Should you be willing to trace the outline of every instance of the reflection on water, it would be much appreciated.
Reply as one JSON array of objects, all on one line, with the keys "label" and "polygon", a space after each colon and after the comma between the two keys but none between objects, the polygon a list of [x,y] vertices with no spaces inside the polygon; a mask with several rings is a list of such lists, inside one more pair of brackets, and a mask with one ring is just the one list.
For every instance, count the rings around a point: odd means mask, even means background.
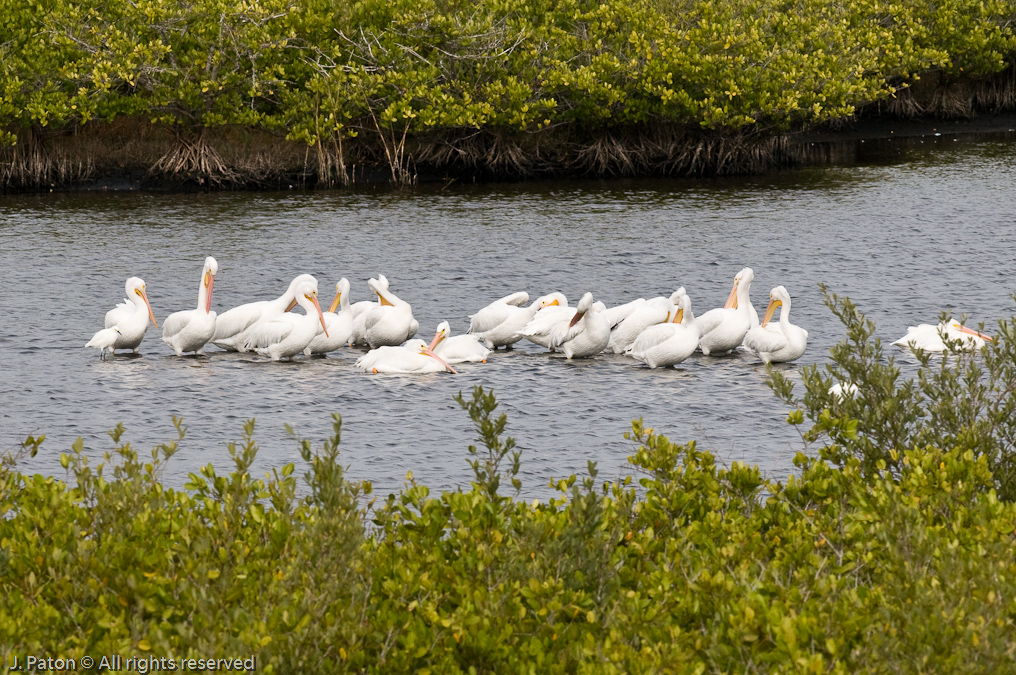
[{"label": "reflection on water", "polygon": [[820,362],[842,332],[820,299],[819,283],[850,297],[878,323],[880,336],[895,339],[911,324],[934,321],[941,310],[968,314],[974,323],[1011,315],[1016,245],[1013,142],[967,141],[934,146],[911,143],[886,160],[734,180],[633,180],[379,189],[337,193],[149,194],[62,194],[3,197],[0,210],[0,261],[5,271],[0,346],[3,450],[30,434],[46,433],[47,441],[27,469],[61,475],[57,458],[79,434],[94,457],[110,446],[104,432],[120,420],[141,449],[173,438],[171,415],[183,416],[189,432],[166,475],[176,485],[205,462],[229,469],[225,441],[240,437],[243,419],[256,417],[261,470],[299,459],[297,447],[282,428],[288,422],[304,437],[321,438],[330,431],[330,412],[343,414],[343,459],[352,477],[372,480],[382,493],[399,488],[407,471],[437,490],[469,483],[465,448],[476,436],[452,396],[479,384],[495,390],[523,452],[524,494],[545,496],[549,479],[585,471],[587,459],[599,462],[604,479],[626,474],[631,445],[621,437],[635,416],[678,441],[697,440],[726,461],[743,459],[780,478],[790,472],[800,437],[784,421],[786,410],[765,387],[765,368],[745,354],[715,360],[696,355],[676,369],[652,371],[613,354],[572,363],[523,342],[514,353],[494,353],[487,364],[462,364],[460,376],[371,376],[353,370],[356,349],[286,365],[208,348],[208,357],[176,359],[151,328],[138,357],[101,361],[83,346],[121,296],[126,276],[143,276],[157,318],[194,306],[202,260],[212,254],[220,263],[213,302],[218,311],[254,299],[275,298],[299,272],[315,273],[326,296],[341,275],[351,279],[353,302],[367,298],[366,278],[387,273],[395,292],[413,304],[423,335],[448,319],[455,334],[465,330],[471,313],[494,299],[523,288],[534,296],[559,289],[575,302],[587,290],[608,304],[669,293],[685,285],[698,313],[723,304],[736,271],[748,264],[756,270],[754,304],[763,308],[770,288],[783,283],[793,295],[793,320],[810,331],[809,350],[799,364],[780,366],[793,375],[802,364]]}]

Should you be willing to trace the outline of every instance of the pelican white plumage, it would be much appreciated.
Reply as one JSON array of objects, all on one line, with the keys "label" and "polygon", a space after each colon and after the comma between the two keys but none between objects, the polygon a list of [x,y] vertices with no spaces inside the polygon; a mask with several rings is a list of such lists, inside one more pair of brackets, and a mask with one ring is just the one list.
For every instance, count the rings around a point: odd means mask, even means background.
[{"label": "pelican white plumage", "polygon": [[491,350],[480,343],[477,336],[467,334],[450,337],[450,324],[445,320],[438,325],[434,338],[428,348],[449,364],[468,362],[485,362]]},{"label": "pelican white plumage", "polygon": [[711,310],[698,317],[696,321],[700,331],[699,349],[706,355],[720,355],[729,353],[740,346],[751,325],[750,285],[754,276],[753,270],[746,266],[735,277],[735,281],[724,307]]},{"label": "pelican white plumage", "polygon": [[[802,328],[790,322],[791,298],[786,288],[782,285],[771,289],[770,300],[761,324],[752,327],[744,337],[743,344],[748,350],[756,354],[766,363],[778,363],[794,361],[806,351],[808,332]],[[776,323],[771,323],[775,311],[782,306],[780,320]]]},{"label": "pelican white plumage", "polygon": [[594,303],[592,294],[587,292],[581,298],[572,317],[567,324],[556,324],[550,333],[548,346],[552,349],[560,349],[568,359],[585,358],[601,353],[608,345],[610,338],[610,327],[607,319],[604,315],[605,305],[599,302]]},{"label": "pelican white plumage", "polygon": [[322,313],[327,333],[318,333],[304,351],[305,355],[324,354],[335,350],[348,343],[353,330],[353,315],[348,299],[350,284],[346,278],[341,278],[336,285],[336,294],[327,311]]},{"label": "pelican white plumage", "polygon": [[890,344],[914,350],[920,349],[929,352],[943,352],[948,348],[946,341],[960,341],[962,350],[978,350],[988,341],[992,341],[991,337],[976,330],[963,325],[954,318],[936,325],[924,324],[916,326],[910,326],[906,335]]},{"label": "pelican white plumage", "polygon": [[[354,320],[352,333],[349,339],[349,345],[356,345],[365,346],[368,344],[366,340],[366,319],[371,309],[380,306],[380,302],[372,300],[365,300],[351,304],[352,315]],[[389,289],[389,281],[385,275],[379,273],[377,283],[385,289]]]},{"label": "pelican white plumage", "polygon": [[238,306],[218,315],[216,319],[215,333],[210,341],[221,348],[231,351],[245,352],[250,330],[260,321],[269,321],[285,313],[296,305],[297,286],[313,280],[316,289],[317,280],[310,274],[302,274],[293,279],[286,292],[275,300],[251,302]]},{"label": "pelican white plumage", "polygon": [[257,322],[249,332],[244,346],[246,350],[253,350],[276,361],[290,358],[303,352],[318,333],[324,332],[327,337],[327,329],[318,298],[318,285],[316,279],[311,277],[301,281],[295,288],[295,301],[306,311],[305,315],[283,312],[274,318]]},{"label": "pelican white plumage", "polygon": [[87,348],[95,348],[99,350],[100,360],[105,360],[105,352],[111,349],[121,334],[119,329],[116,325],[111,327],[103,329],[95,333],[85,346]]},{"label": "pelican white plumage", "polygon": [[372,291],[377,294],[379,304],[368,312],[365,321],[365,339],[371,348],[400,345],[416,334],[419,324],[413,316],[410,304],[402,300],[378,280],[372,279],[367,282]]},{"label": "pelican white plumage", "polygon": [[211,303],[214,281],[218,268],[217,261],[210,256],[205,258],[199,290],[196,309],[176,312],[171,314],[164,320],[162,340],[173,349],[177,356],[181,356],[186,352],[203,353],[204,347],[214,334],[216,323],[216,312],[211,310]]},{"label": "pelican white plumage", "polygon": [[524,338],[543,347],[553,350],[554,348],[550,346],[553,329],[562,324],[566,325],[574,317],[574,308],[570,308],[566,296],[562,293],[556,292],[550,295],[557,302],[550,302],[536,312],[533,316],[519,332]]},{"label": "pelican white plumage", "polygon": [[475,336],[482,341],[487,348],[492,349],[502,346],[510,349],[514,344],[523,338],[521,332],[537,313],[546,307],[568,306],[566,297],[560,293],[554,293],[542,296],[527,306],[522,306],[529,300],[528,292],[518,292],[495,301],[480,310],[471,317],[468,333]]},{"label": "pelican white plumage", "polygon": [[638,298],[634,300],[617,306],[607,308],[603,313],[612,330],[616,327],[636,309],[646,304],[647,300],[644,298]]},{"label": "pelican white plumage", "polygon": [[625,353],[653,368],[673,366],[687,359],[698,348],[699,336],[699,329],[693,313],[689,296],[684,295],[678,299],[678,307],[671,322],[651,326],[641,333]]},{"label": "pelican white plumage", "polygon": [[[138,277],[131,277],[126,280],[125,287],[126,298],[124,303],[117,304],[115,308],[106,313],[104,323],[106,329],[117,327],[117,336],[108,348],[110,354],[114,354],[117,349],[129,349],[136,353],[140,344],[144,338],[150,319],[154,327],[158,327],[146,293],[145,281]],[[93,341],[98,336],[93,336]],[[105,337],[109,337],[108,332]]]},{"label": "pelican white plumage", "polygon": [[685,293],[685,289],[681,287],[668,297],[655,297],[646,301],[642,304],[634,307],[630,313],[612,329],[608,346],[608,350],[620,355],[626,351],[640,334],[650,326],[665,323],[671,320],[677,309],[676,304]]},{"label": "pelican white plumage", "polygon": [[356,361],[355,365],[362,370],[373,373],[406,374],[423,374],[447,371],[457,375],[456,370],[430,349],[426,342],[422,340],[410,340],[401,346],[381,346],[371,350]]}]

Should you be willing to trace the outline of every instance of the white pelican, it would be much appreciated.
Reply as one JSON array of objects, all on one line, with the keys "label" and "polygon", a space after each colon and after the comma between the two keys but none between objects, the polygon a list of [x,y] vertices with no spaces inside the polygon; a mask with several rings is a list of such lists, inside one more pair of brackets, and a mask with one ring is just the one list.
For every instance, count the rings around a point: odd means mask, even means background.
[{"label": "white pelican", "polygon": [[[349,339],[349,345],[355,345],[365,346],[368,344],[366,340],[366,319],[371,309],[380,306],[380,302],[369,300],[355,302],[351,305],[352,315],[354,320],[352,333]],[[386,290],[389,288],[389,281],[385,275],[379,273],[377,283]]]},{"label": "white pelican", "polygon": [[615,354],[622,354],[646,328],[653,325],[665,323],[671,320],[676,311],[675,305],[685,293],[685,289],[681,287],[668,298],[660,297],[655,297],[632,309],[630,313],[611,330],[610,340],[607,349]]},{"label": "white pelican", "polygon": [[752,268],[746,267],[737,274],[730,294],[724,307],[711,310],[697,318],[700,334],[699,349],[706,355],[719,355],[726,354],[739,347],[752,324],[751,319],[750,285],[754,276]]},{"label": "white pelican", "polygon": [[678,307],[671,322],[651,326],[641,333],[625,353],[653,368],[673,366],[687,359],[698,347],[699,337],[699,328],[693,313],[689,296],[685,295],[678,299]]},{"label": "white pelican", "polygon": [[431,350],[423,340],[410,340],[403,346],[382,346],[371,350],[356,361],[355,366],[367,372],[399,374],[422,374],[446,371],[456,374],[456,370]]},{"label": "white pelican", "polygon": [[410,304],[400,299],[378,280],[370,279],[367,284],[378,296],[379,305],[371,309],[367,314],[365,322],[365,338],[371,348],[400,345],[416,334],[419,324],[413,316]]},{"label": "white pelican", "polygon": [[246,350],[253,350],[276,361],[303,353],[316,335],[323,331],[327,338],[328,332],[318,298],[318,285],[316,279],[311,277],[301,281],[295,288],[295,301],[306,311],[305,315],[283,312],[274,318],[257,322],[249,331],[245,345]]},{"label": "white pelican", "polygon": [[570,308],[566,296],[562,293],[556,292],[546,297],[553,297],[554,301],[548,303],[534,314],[532,318],[518,333],[531,342],[552,350],[550,343],[552,330],[560,324],[567,324],[574,315],[574,308]]},{"label": "white pelican", "polygon": [[353,315],[348,299],[350,284],[346,278],[342,278],[336,285],[336,294],[327,312],[323,313],[327,334],[319,333],[306,348],[304,352],[308,357],[314,354],[324,354],[335,350],[346,344],[349,340],[353,329]]},{"label": "white pelican", "polygon": [[164,320],[162,341],[172,347],[177,356],[182,356],[184,352],[194,352],[202,355],[204,346],[214,335],[216,324],[216,313],[210,309],[215,275],[218,269],[217,262],[212,256],[205,258],[198,295],[197,309],[174,312]]},{"label": "white pelican", "polygon": [[918,326],[910,326],[906,335],[890,344],[914,350],[919,349],[930,352],[943,352],[948,348],[942,336],[951,341],[961,341],[960,349],[973,350],[982,348],[986,341],[992,341],[991,337],[961,324],[954,319],[934,325],[922,324]]},{"label": "white pelican", "polygon": [[547,307],[567,306],[567,299],[562,293],[554,293],[540,297],[528,306],[522,306],[528,299],[528,293],[518,292],[495,301],[472,315],[468,332],[484,342],[486,347],[492,349],[502,346],[510,349],[514,343],[520,341],[523,337],[520,333],[539,311]]},{"label": "white pelican", "polygon": [[594,303],[592,294],[588,292],[582,296],[572,317],[566,325],[558,324],[551,331],[549,347],[553,349],[560,349],[568,359],[589,357],[600,353],[607,347],[610,337],[610,328],[607,318],[603,315],[606,308],[601,302]]},{"label": "white pelican", "polygon": [[230,351],[245,352],[248,335],[253,326],[260,321],[269,321],[285,313],[296,305],[297,286],[312,280],[316,289],[317,281],[312,275],[302,274],[293,279],[285,293],[275,300],[254,302],[241,305],[217,315],[215,333],[210,341],[217,346]]},{"label": "white pelican", "polygon": [[[785,287],[781,285],[772,289],[768,306],[761,324],[750,329],[744,338],[743,343],[746,348],[757,355],[766,363],[778,363],[794,361],[803,354],[807,345],[808,332],[790,322],[791,299]],[[782,306],[779,323],[770,323],[775,311]]]},{"label": "white pelican", "polygon": [[119,328],[115,326],[97,331],[85,346],[87,348],[95,348],[99,350],[101,360],[105,360],[105,350],[111,350],[116,341],[121,335]]},{"label": "white pelican", "polygon": [[118,334],[113,344],[108,347],[111,355],[118,349],[131,349],[134,353],[138,353],[138,348],[146,333],[149,319],[156,328],[158,327],[146,294],[145,284],[143,280],[137,277],[131,277],[126,280],[125,291],[127,297],[123,303],[117,304],[115,308],[106,313],[104,323],[106,330],[117,326]]},{"label": "white pelican", "polygon": [[434,337],[429,346],[431,350],[449,364],[468,362],[486,362],[486,358],[491,350],[481,344],[475,335],[461,335],[450,337],[450,327],[448,321],[443,321],[438,326]]}]

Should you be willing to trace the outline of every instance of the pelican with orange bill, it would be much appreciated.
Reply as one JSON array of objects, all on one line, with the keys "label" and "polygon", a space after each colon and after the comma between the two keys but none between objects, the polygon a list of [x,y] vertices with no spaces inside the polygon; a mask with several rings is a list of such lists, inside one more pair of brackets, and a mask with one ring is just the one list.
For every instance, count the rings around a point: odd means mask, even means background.
[{"label": "pelican with orange bill", "polygon": [[153,326],[158,327],[155,317],[147,296],[145,282],[138,277],[131,277],[126,280],[125,287],[126,297],[125,301],[106,313],[104,323],[105,330],[116,327],[118,332],[113,344],[108,347],[111,355],[117,350],[130,349],[136,354],[140,344],[144,338],[150,320]]},{"label": "pelican with orange bill", "polygon": [[205,259],[200,282],[196,309],[176,312],[166,318],[163,325],[163,341],[175,350],[177,357],[187,352],[193,352],[198,355],[202,354],[204,347],[214,335],[217,315],[210,309],[215,276],[218,270],[217,260],[210,256]]},{"label": "pelican with orange bill", "polygon": [[[803,355],[807,347],[808,331],[790,322],[791,299],[788,290],[782,285],[771,290],[769,303],[760,325],[753,327],[745,337],[743,343],[745,348],[756,354],[766,363],[780,363],[793,361]],[[772,320],[777,309],[781,309],[779,322],[773,323]]]},{"label": "pelican with orange bill", "polygon": [[955,319],[949,319],[936,325],[924,324],[909,327],[906,335],[891,344],[913,350],[919,349],[928,352],[943,352],[947,350],[976,350],[982,348],[986,342],[993,341],[992,337],[979,331],[964,325]]},{"label": "pelican with orange bill", "polygon": [[251,330],[247,338],[245,348],[269,357],[275,361],[291,358],[304,352],[318,334],[324,333],[327,338],[328,330],[318,298],[318,285],[315,277],[310,277],[301,281],[294,290],[297,303],[305,310],[306,314],[284,313],[271,320],[258,322]]}]

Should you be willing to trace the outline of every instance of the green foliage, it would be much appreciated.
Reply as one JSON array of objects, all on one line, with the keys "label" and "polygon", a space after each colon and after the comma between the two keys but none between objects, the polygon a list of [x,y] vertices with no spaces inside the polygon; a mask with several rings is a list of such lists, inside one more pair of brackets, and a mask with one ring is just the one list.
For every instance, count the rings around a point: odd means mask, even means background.
[{"label": "green foliage", "polygon": [[[895,447],[892,468],[874,455],[881,440],[845,399],[829,400],[828,422],[808,406],[790,422],[813,421],[812,436],[835,439],[815,457],[797,455],[798,474],[779,484],[740,463],[721,468],[710,453],[672,442],[636,420],[629,435],[637,477],[597,486],[593,463],[587,476],[551,481],[557,496],[530,504],[517,499],[520,456],[492,394],[476,387],[470,397],[456,397],[475,425],[480,445],[468,448],[475,479],[469,489],[433,495],[408,475],[406,487],[379,503],[365,501],[371,485],[349,482],[339,461],[340,417],[319,452],[292,432],[308,469],[300,489],[291,463],[258,480],[248,473],[257,454],[253,419],[229,448],[235,467],[227,476],[206,467],[191,476],[185,493],[164,487],[160,477],[178,442],[160,445],[143,462],[118,425],[111,433],[115,449],[90,468],[80,439],[62,459],[70,482],[18,473],[14,456],[0,467],[0,640],[12,653],[75,657],[111,653],[182,657],[257,655],[262,672],[598,673],[713,672],[839,673],[1013,672],[1016,667],[1016,565],[1011,554],[1016,523],[1016,504],[995,491],[1000,451],[984,452],[985,429],[964,436],[971,421],[963,414],[939,416],[920,439],[942,443]],[[848,323],[849,341],[834,354],[833,372],[839,376],[882,363],[868,324],[847,301],[830,298],[831,307]],[[941,367],[912,386],[941,408],[957,391]],[[891,362],[867,381],[859,380],[857,396],[872,403],[897,374]],[[818,400],[819,373],[808,372],[806,401]],[[908,405],[896,404],[873,414],[885,422]],[[42,437],[27,439],[19,455],[38,450]],[[1000,331],[997,350],[1003,355],[1012,333]],[[516,498],[500,494],[503,477],[512,482]],[[983,355],[982,379],[990,378],[992,357]],[[774,386],[785,396],[790,384],[774,375]],[[175,418],[180,442],[186,429]]]}]

